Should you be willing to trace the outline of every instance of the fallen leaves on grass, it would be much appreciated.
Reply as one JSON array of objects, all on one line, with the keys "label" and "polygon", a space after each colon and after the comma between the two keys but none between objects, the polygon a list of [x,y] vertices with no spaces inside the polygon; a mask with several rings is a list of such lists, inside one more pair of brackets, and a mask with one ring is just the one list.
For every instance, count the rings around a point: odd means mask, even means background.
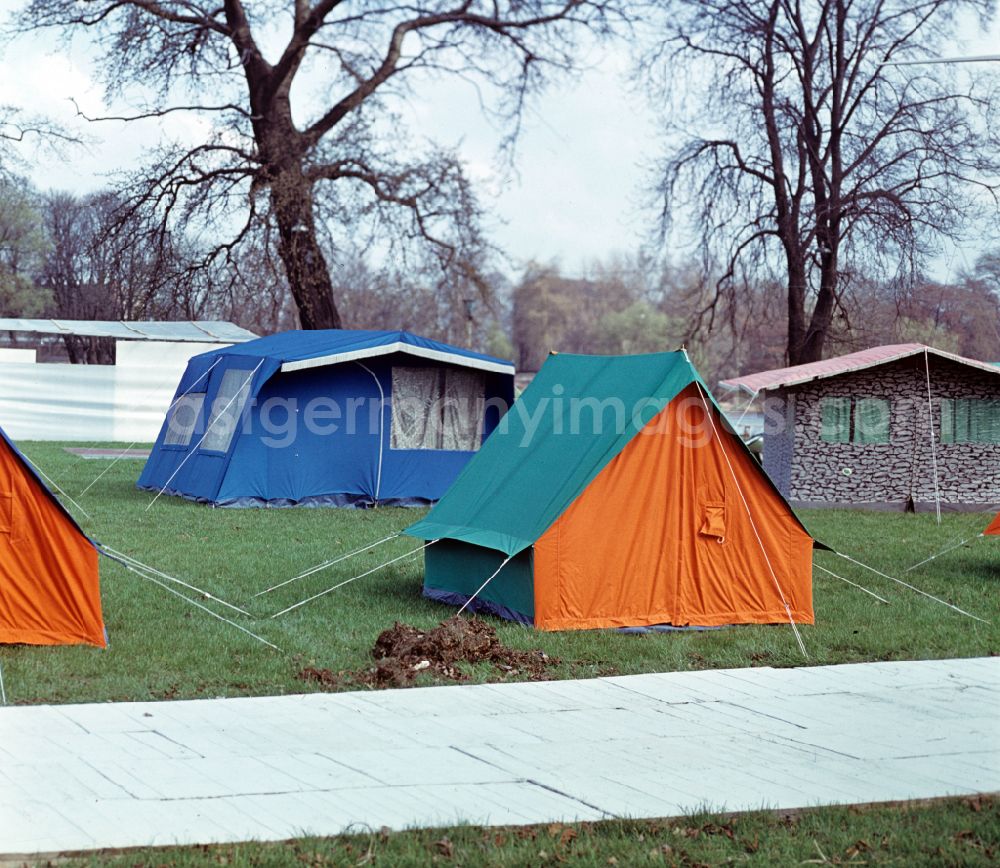
[{"label": "fallen leaves on grass", "polygon": [[695,839],[703,835],[708,836],[723,835],[731,840],[735,840],[735,834],[731,824],[719,824],[712,822],[708,822],[698,827],[688,826],[675,826],[672,830],[673,834],[680,837],[686,837]]},{"label": "fallen leaves on grass", "polygon": [[845,852],[845,856],[848,858],[852,858],[862,853],[869,851],[871,847],[867,841],[862,839],[849,846]]},{"label": "fallen leaves on grass", "polygon": [[973,812],[980,812],[985,808],[989,809],[993,807],[993,798],[987,795],[980,794],[964,800],[964,804]]},{"label": "fallen leaves on grass", "polygon": [[434,843],[435,850],[447,859],[451,859],[454,854],[454,847],[450,840],[446,837],[443,837]]},{"label": "fallen leaves on grass", "polygon": [[301,680],[316,682],[328,688],[363,687],[383,688],[408,686],[422,672],[453,681],[466,681],[470,677],[461,664],[490,664],[503,678],[523,677],[538,681],[546,676],[551,665],[558,662],[539,650],[527,651],[509,648],[498,639],[495,628],[480,619],[468,619],[455,615],[427,632],[399,621],[378,636],[371,653],[376,662],[374,667],[362,670],[334,672],[307,666],[296,675]]}]

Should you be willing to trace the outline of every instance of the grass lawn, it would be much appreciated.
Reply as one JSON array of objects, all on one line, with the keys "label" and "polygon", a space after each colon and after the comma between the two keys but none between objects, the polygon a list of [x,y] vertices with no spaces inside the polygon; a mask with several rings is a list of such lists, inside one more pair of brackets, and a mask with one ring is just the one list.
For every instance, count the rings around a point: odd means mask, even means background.
[{"label": "grass lawn", "polygon": [[[376,635],[397,620],[430,628],[454,610],[421,598],[422,559],[405,560],[335,591],[274,621],[268,615],[417,546],[418,542],[404,537],[261,598],[253,595],[324,560],[402,529],[421,515],[419,511],[392,509],[361,511],[329,509],[243,510],[215,509],[163,496],[146,512],[153,495],[133,488],[142,463],[126,459],[113,466],[67,454],[61,444],[26,442],[22,450],[90,513],[80,523],[95,539],[250,610],[255,618],[235,618],[282,649],[274,652],[107,559],[102,560],[103,603],[110,649],[0,647],[8,698],[17,703],[131,700],[277,694],[318,689],[295,677],[307,665],[337,671],[365,667]],[[495,620],[500,639],[516,648],[538,648],[559,659],[553,678],[721,667],[774,666],[983,655],[1000,652],[1000,539],[985,539],[955,551],[906,576],[918,586],[990,621],[980,624],[828,553],[817,553],[817,562],[891,600],[887,606],[817,570],[814,578],[816,626],[801,628],[810,659],[803,660],[788,626],[746,626],[705,633],[625,635],[610,631],[546,633]],[[897,577],[909,565],[962,538],[977,535],[989,520],[984,514],[948,515],[939,527],[932,516],[818,510],[802,516],[816,538]],[[494,670],[473,670],[475,680],[500,677]],[[102,471],[109,471],[81,498],[78,494]]]},{"label": "grass lawn", "polygon": [[636,865],[714,866],[724,864],[775,865],[832,865],[969,866],[993,864],[1000,853],[1000,802],[983,796],[915,805],[816,809],[789,813],[759,813],[725,817],[699,816],[676,820],[654,820],[496,828],[466,827],[393,833],[373,831],[362,834],[321,839],[304,839],[268,844],[179,847],[100,854],[70,864],[111,866],[292,865],[325,866],[389,865],[396,866],[436,864],[510,866],[570,864],[583,866]]}]

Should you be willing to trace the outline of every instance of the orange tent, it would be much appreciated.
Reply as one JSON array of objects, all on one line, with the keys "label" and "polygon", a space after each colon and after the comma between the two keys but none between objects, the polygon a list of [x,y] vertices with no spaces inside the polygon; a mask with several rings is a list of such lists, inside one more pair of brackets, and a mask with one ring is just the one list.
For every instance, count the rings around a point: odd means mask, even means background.
[{"label": "orange tent", "polygon": [[773,623],[812,624],[812,539],[722,415],[683,352],[617,357],[553,355],[442,500],[406,533],[429,542],[425,555],[425,597],[535,625],[540,630]]},{"label": "orange tent", "polygon": [[106,647],[106,638],[102,617],[96,548],[0,428],[0,644],[20,643],[37,645],[84,644]]},{"label": "orange tent", "polygon": [[1000,514],[998,514],[987,528],[982,532],[986,535],[1000,535]]},{"label": "orange tent", "polygon": [[[712,625],[743,623],[785,623],[789,616],[783,605],[788,600],[795,623],[812,623],[811,565],[813,542],[780,497],[764,482],[760,467],[717,416],[718,436],[707,436],[695,446],[683,445],[684,433],[703,427],[711,434],[696,386],[688,386],[623,449],[596,477],[535,544],[535,614],[537,627],[552,630],[662,623]],[[614,575],[645,577],[647,581],[607,581]],[[621,532],[622,528],[644,528],[638,536]],[[618,532],[607,533],[610,515]],[[757,534],[769,543],[758,545]]]}]

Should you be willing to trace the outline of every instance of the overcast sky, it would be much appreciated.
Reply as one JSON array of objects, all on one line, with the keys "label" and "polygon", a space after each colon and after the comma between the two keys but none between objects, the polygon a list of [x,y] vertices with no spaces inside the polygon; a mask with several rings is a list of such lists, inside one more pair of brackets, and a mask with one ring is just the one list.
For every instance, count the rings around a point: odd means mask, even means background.
[{"label": "overcast sky", "polygon": [[[497,170],[496,150],[501,134],[480,116],[472,87],[462,84],[440,85],[406,110],[413,132],[444,145],[458,145],[492,212],[492,236],[520,263],[528,260],[559,261],[567,272],[578,273],[588,261],[619,251],[635,251],[653,217],[642,208],[645,168],[657,154],[657,126],[648,104],[627,84],[629,61],[625,48],[593,52],[586,72],[558,84],[531,106],[517,153],[516,174]],[[0,55],[0,104],[13,104],[51,115],[90,139],[89,145],[65,149],[62,154],[26,152],[25,157],[33,162],[32,178],[39,186],[83,192],[103,186],[110,171],[136,166],[146,148],[164,134],[159,122],[86,124],[74,118],[73,97],[89,115],[108,111],[87,51],[81,46],[66,56],[49,36],[18,40]],[[969,30],[961,53],[995,53],[1000,45],[1000,22],[989,35]],[[940,278],[963,267],[976,256],[974,246],[944,255],[939,264]],[[171,136],[197,139],[202,120],[173,114],[170,120]],[[22,5],[14,0],[0,0],[0,12]]]}]

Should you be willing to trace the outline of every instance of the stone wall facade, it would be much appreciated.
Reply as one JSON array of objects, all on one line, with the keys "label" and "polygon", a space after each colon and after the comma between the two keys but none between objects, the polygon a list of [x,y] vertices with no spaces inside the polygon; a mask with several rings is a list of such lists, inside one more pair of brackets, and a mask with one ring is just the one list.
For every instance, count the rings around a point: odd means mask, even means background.
[{"label": "stone wall facade", "polygon": [[[943,510],[1000,510],[1000,443],[940,443],[940,399],[969,398],[1000,399],[1000,377],[931,355],[930,368],[933,426],[929,426],[927,380],[923,354],[865,370],[765,394],[764,467],[780,491],[793,505],[806,507],[841,506],[924,511],[935,510],[935,462],[937,469],[937,486]],[[890,442],[886,444],[833,443],[822,440],[822,399],[827,397],[882,398],[890,403]]]},{"label": "stone wall facade", "polygon": [[765,400],[765,416],[762,464],[765,471],[785,498],[790,499],[792,469],[794,457],[795,423],[794,413],[795,403],[795,396],[786,389],[781,389],[767,393]]}]

